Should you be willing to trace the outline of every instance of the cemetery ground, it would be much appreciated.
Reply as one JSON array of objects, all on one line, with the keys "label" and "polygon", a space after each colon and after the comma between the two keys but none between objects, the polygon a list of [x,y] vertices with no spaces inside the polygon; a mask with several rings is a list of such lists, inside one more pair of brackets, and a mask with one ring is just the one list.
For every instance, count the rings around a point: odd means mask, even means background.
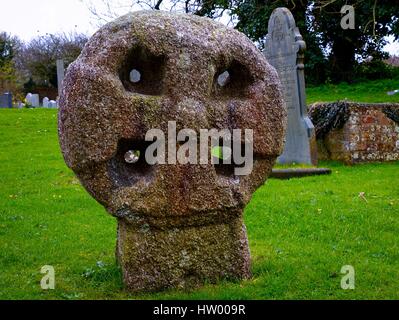
[{"label": "cemetery ground", "polygon": [[[115,264],[116,221],[82,188],[72,172],[66,167],[59,149],[57,134],[57,111],[46,109],[24,109],[20,110],[0,110],[0,184],[0,299],[234,299],[399,299],[399,163],[370,164],[347,166],[339,163],[327,162],[320,165],[332,168],[333,175],[287,180],[270,179],[254,195],[245,212],[252,259],[252,279],[240,282],[225,282],[187,291],[167,291],[155,294],[133,295],[123,291],[120,271]],[[385,92],[394,89],[391,80],[351,86],[327,86],[323,89],[309,88],[309,101],[332,101],[343,98],[364,101],[361,97],[399,102],[399,95],[387,97]],[[56,290],[42,290],[40,286],[40,268],[45,265],[55,266]],[[356,273],[354,290],[341,290],[341,267],[352,264]]]}]

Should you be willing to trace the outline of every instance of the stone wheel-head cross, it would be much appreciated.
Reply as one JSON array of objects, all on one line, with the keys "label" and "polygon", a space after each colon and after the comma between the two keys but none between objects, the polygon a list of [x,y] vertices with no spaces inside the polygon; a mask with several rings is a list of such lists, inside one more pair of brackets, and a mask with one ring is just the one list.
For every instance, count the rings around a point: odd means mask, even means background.
[{"label": "stone wheel-head cross", "polygon": [[[80,56],[67,70],[60,101],[59,120],[59,134],[61,147],[66,163],[76,174],[87,191],[118,220],[117,258],[122,268],[125,285],[132,291],[159,290],[169,287],[189,287],[208,281],[214,282],[222,278],[248,278],[250,274],[250,258],[246,231],[242,217],[243,209],[250,199],[252,194],[267,178],[277,157],[282,151],[285,123],[285,111],[277,73],[267,62],[262,54],[246,36],[209,19],[188,15],[142,11],[124,16],[104,26],[90,39]],[[201,129],[253,129],[254,170],[248,175],[236,177],[231,169],[222,165],[180,164],[149,165],[143,158],[135,159],[136,154],[130,153],[130,161],[126,161],[126,154],[133,148],[143,154],[148,144],[145,140],[147,130],[157,128],[167,132],[169,121],[176,121],[177,129],[190,128],[197,132]]]}]

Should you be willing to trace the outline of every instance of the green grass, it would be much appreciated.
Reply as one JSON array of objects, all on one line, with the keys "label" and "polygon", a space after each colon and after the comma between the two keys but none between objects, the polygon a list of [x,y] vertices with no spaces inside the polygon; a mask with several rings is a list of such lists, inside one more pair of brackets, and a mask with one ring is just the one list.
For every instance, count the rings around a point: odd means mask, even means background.
[{"label": "green grass", "polygon": [[[311,177],[286,181],[270,180],[256,192],[245,211],[245,219],[248,230],[252,257],[253,279],[241,282],[223,282],[217,285],[208,285],[192,291],[166,291],[161,293],[133,296],[123,290],[119,271],[115,264],[114,251],[116,235],[116,221],[85,192],[63,161],[58,144],[56,130],[56,114],[54,110],[33,109],[29,110],[0,110],[0,299],[122,299],[126,298],[226,299],[399,299],[399,163],[361,165],[349,167],[336,163],[322,163],[334,170],[331,176]],[[41,278],[40,270],[43,265],[54,265],[56,274],[56,290],[44,291],[38,286]],[[353,265],[356,272],[356,290],[342,290],[340,268],[345,265]],[[365,192],[366,201],[359,197],[359,192]]]},{"label": "green grass", "polygon": [[397,89],[399,89],[399,78],[394,79],[378,80],[351,84],[343,83],[336,85],[329,84],[316,87],[308,87],[306,91],[307,95],[307,103],[310,104],[316,102],[332,102],[345,99],[353,101],[368,103],[375,103],[392,102],[399,103],[399,93],[391,96],[386,93]]}]

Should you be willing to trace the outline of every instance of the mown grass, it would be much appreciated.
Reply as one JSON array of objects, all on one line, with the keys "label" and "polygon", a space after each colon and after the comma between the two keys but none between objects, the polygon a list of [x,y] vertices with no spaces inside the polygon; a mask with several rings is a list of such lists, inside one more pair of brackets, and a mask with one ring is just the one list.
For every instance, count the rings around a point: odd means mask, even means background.
[{"label": "mown grass", "polygon": [[348,99],[346,100],[368,103],[377,103],[390,102],[399,103],[399,93],[392,95],[388,95],[387,92],[399,89],[399,77],[392,79],[369,81],[351,84],[344,83],[336,84],[338,85],[329,84],[316,87],[308,87],[306,91],[307,95],[307,103],[310,104],[316,102],[331,102]]},{"label": "mown grass", "polygon": [[[361,165],[350,167],[331,162],[321,164],[334,169],[331,176],[311,177],[286,181],[270,180],[256,192],[245,211],[245,218],[251,247],[253,279],[241,282],[223,282],[217,285],[209,285],[190,291],[167,291],[155,294],[131,295],[123,290],[120,273],[115,264],[114,252],[116,233],[116,221],[83,190],[71,171],[64,164],[58,144],[56,129],[56,111],[41,109],[0,111],[0,299],[268,299],[399,299],[399,163]],[[45,265],[53,265],[56,273],[56,290],[43,291],[40,287],[40,268]],[[343,265],[353,265],[356,272],[356,290],[342,290],[340,286],[341,277],[340,270]],[[358,196],[361,191],[365,193],[365,200]]]}]

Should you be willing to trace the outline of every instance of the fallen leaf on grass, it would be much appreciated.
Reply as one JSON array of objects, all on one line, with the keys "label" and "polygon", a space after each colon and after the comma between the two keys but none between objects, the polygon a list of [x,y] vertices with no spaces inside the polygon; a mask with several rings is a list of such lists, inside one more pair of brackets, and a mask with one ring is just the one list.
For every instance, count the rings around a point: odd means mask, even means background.
[{"label": "fallen leaf on grass", "polygon": [[359,198],[363,199],[367,204],[368,202],[368,201],[365,196],[365,192],[360,192],[359,194]]}]

